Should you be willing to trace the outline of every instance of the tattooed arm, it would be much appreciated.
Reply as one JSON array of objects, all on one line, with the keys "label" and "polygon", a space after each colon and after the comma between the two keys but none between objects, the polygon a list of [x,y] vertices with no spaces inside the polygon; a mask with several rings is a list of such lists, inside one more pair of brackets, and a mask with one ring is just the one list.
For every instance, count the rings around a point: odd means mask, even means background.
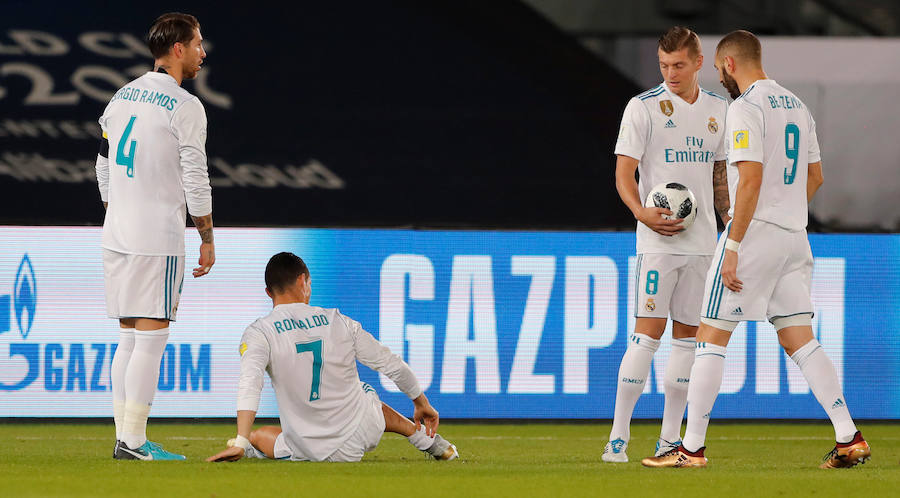
[{"label": "tattooed arm", "polygon": [[713,169],[713,182],[714,204],[715,210],[724,224],[727,224],[730,220],[728,213],[730,207],[730,203],[728,186],[726,161],[715,161]]}]

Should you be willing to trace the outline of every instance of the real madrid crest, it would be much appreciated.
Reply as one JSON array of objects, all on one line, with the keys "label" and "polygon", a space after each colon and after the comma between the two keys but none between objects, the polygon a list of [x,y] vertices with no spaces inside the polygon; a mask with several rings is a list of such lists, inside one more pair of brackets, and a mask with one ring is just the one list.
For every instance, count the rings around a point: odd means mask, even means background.
[{"label": "real madrid crest", "polygon": [[653,298],[648,298],[648,299],[645,306],[648,312],[651,312],[655,310],[655,303]]},{"label": "real madrid crest", "polygon": [[710,116],[708,124],[708,130],[713,134],[717,133],[718,129],[718,125],[715,118]]},{"label": "real madrid crest", "polygon": [[671,116],[674,111],[673,105],[671,100],[661,100],[659,103],[661,112],[667,116]]}]

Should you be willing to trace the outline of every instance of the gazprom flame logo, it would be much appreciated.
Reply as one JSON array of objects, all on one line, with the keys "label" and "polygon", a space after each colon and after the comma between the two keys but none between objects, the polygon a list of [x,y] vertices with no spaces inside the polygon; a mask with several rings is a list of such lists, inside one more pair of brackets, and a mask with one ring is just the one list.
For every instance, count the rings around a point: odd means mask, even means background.
[{"label": "gazprom flame logo", "polygon": [[23,257],[19,265],[14,282],[13,293],[13,306],[17,324],[22,335],[23,339],[27,337],[32,327],[34,321],[37,304],[37,287],[33,268],[27,252]]}]

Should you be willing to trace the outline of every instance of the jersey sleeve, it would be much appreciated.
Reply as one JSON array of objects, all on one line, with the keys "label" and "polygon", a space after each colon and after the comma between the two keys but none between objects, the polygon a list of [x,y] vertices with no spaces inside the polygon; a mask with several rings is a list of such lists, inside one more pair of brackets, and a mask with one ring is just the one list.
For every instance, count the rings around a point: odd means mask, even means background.
[{"label": "jersey sleeve", "polygon": [[821,161],[821,157],[819,145],[817,137],[816,124],[810,113],[807,111],[809,118],[808,159],[807,163],[815,163]]},{"label": "jersey sleeve", "polygon": [[205,111],[198,98],[193,98],[177,109],[172,119],[172,128],[179,142],[179,150],[183,179],[183,185],[188,212],[193,216],[206,216],[212,212],[211,190],[208,173],[206,148],[207,128],[207,120]]},{"label": "jersey sleeve", "polygon": [[383,374],[392,380],[397,386],[404,393],[411,399],[415,399],[423,392],[412,369],[399,356],[392,353],[390,349],[382,344],[377,340],[356,321],[338,313],[338,317],[343,320],[348,329],[353,340],[356,357],[361,363]]},{"label": "jersey sleeve", "polygon": [[108,135],[106,130],[105,121],[105,115],[98,120],[101,128],[101,136],[99,149],[95,165],[95,171],[101,199],[102,202],[108,202],[109,176],[109,165],[108,161],[109,151]]},{"label": "jersey sleeve", "polygon": [[259,403],[264,380],[265,370],[268,365],[270,356],[270,347],[263,333],[251,325],[245,331],[241,339],[239,351],[241,356],[240,363],[240,373],[238,389],[237,410],[245,410],[258,411]]},{"label": "jersey sleeve", "polygon": [[764,158],[763,125],[763,116],[762,111],[759,107],[745,101],[732,103],[726,119],[726,128],[728,132],[725,139],[730,141],[728,161],[732,164],[742,161],[752,161],[762,163]]},{"label": "jersey sleeve", "polygon": [[627,105],[623,115],[615,148],[615,154],[628,156],[637,160],[641,160],[648,142],[650,134],[650,118],[646,108],[640,100],[636,98],[632,98]]}]

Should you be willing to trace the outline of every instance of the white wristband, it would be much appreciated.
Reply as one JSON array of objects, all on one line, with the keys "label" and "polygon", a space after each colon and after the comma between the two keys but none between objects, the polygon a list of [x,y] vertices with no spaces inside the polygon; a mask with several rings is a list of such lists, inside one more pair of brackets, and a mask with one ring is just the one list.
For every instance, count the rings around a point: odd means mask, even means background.
[{"label": "white wristband", "polygon": [[245,451],[249,449],[251,445],[249,439],[240,435],[236,435],[234,446],[239,447],[245,450]]},{"label": "white wristband", "polygon": [[725,243],[725,249],[737,252],[740,246],[740,242],[736,241],[732,239],[728,238]]}]

